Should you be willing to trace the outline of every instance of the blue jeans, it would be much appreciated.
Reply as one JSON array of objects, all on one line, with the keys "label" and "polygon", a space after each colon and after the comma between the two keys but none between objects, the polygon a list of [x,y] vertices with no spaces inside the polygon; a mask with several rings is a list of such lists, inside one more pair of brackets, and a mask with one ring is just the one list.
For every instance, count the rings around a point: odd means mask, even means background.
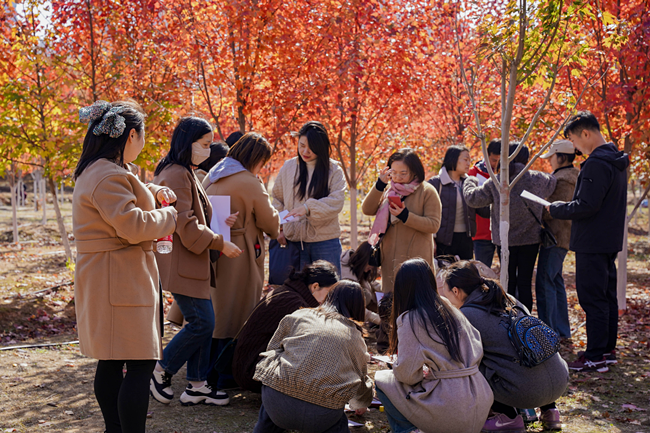
[{"label": "blue jeans", "polygon": [[310,264],[317,260],[324,260],[329,262],[337,268],[339,277],[341,274],[341,265],[340,261],[342,250],[342,246],[339,238],[329,240],[316,242],[301,242],[303,243],[297,242],[300,248],[300,269],[302,269],[305,265]]},{"label": "blue jeans", "polygon": [[562,337],[570,337],[571,333],[568,312],[567,299],[563,274],[563,262],[567,254],[567,250],[560,247],[554,246],[549,248],[541,247],[539,252],[535,290],[536,292],[538,317],[546,323]]},{"label": "blue jeans", "polygon": [[473,243],[475,259],[485,264],[486,266],[491,267],[493,262],[494,255],[496,248],[495,244],[488,240],[474,240]]},{"label": "blue jeans", "polygon": [[416,429],[416,426],[411,423],[408,419],[401,414],[388,398],[380,389],[379,387],[376,387],[377,398],[382,402],[391,429],[393,433],[407,433]]},{"label": "blue jeans", "polygon": [[206,380],[210,367],[210,347],[215,324],[213,305],[210,299],[200,299],[178,294],[172,294],[185,319],[188,323],[179,331],[163,350],[163,358],[159,363],[166,372],[174,376],[187,361],[187,381],[201,381]]}]

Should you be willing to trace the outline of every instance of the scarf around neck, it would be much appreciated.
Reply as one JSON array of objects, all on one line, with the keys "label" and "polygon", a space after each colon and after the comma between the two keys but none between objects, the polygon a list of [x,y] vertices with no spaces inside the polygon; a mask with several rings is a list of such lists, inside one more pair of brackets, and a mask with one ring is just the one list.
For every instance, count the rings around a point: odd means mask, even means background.
[{"label": "scarf around neck", "polygon": [[403,198],[408,196],[419,187],[421,183],[416,179],[407,184],[396,183],[391,181],[391,187],[382,197],[370,234],[368,241],[374,247],[379,241],[381,237],[387,231],[390,215],[389,206],[389,202],[387,198],[391,196]]}]

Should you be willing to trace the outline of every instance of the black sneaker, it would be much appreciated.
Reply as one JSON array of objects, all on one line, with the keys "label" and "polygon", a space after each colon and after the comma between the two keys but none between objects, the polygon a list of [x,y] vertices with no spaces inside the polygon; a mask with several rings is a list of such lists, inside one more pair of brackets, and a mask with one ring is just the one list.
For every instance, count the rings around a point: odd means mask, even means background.
[{"label": "black sneaker", "polygon": [[[605,359],[607,365],[617,364],[617,354],[616,349],[615,349],[610,352],[604,353],[603,355]],[[579,351],[577,355],[579,357],[583,355],[584,355],[584,351]]]},{"label": "black sneaker", "polygon": [[205,384],[200,388],[193,388],[191,384],[188,384],[184,392],[180,398],[181,404],[185,406],[195,405],[201,403],[209,405],[216,405],[223,406],[229,404],[229,397],[226,392],[214,389],[210,385]]},{"label": "black sneaker", "polygon": [[173,391],[171,387],[171,383],[172,375],[171,375],[164,371],[160,372],[154,370],[152,377],[150,380],[150,392],[154,399],[164,404],[169,404],[173,398]]},{"label": "black sneaker", "polygon": [[599,360],[595,361],[590,360],[586,359],[584,355],[581,355],[576,361],[570,362],[568,364],[569,369],[576,371],[583,372],[591,372],[596,371],[600,373],[604,373],[608,371],[607,363],[604,357]]}]

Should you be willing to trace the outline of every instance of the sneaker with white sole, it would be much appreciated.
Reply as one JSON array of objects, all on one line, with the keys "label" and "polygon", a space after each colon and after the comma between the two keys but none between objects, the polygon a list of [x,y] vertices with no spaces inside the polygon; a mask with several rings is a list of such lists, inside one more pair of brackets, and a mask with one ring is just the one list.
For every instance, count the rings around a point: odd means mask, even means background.
[{"label": "sneaker with white sole", "polygon": [[[617,354],[616,349],[615,349],[610,352],[604,353],[603,355],[605,359],[607,365],[611,365],[616,364],[618,363],[617,358]],[[583,355],[584,355],[584,351],[580,351],[577,355],[579,357]]]},{"label": "sneaker with white sole", "polygon": [[580,372],[595,372],[604,373],[608,371],[607,363],[605,357],[602,357],[600,360],[594,361],[587,359],[584,354],[576,360],[568,363],[569,369]]},{"label": "sneaker with white sole", "polygon": [[171,385],[171,380],[173,376],[164,371],[162,372],[154,371],[150,380],[150,392],[154,399],[164,404],[169,404],[173,398],[174,394]]},{"label": "sneaker with white sole", "polygon": [[525,425],[522,416],[518,415],[513,419],[509,418],[506,414],[496,413],[487,419],[481,432],[486,433],[498,432],[499,433],[526,433]]},{"label": "sneaker with white sole", "polygon": [[206,384],[199,388],[193,388],[191,384],[188,384],[184,392],[180,398],[181,404],[185,406],[200,404],[214,405],[223,406],[229,404],[229,397],[227,393],[221,390],[213,389],[210,385]]},{"label": "sneaker with white sole", "polygon": [[556,408],[553,408],[542,411],[541,414],[540,420],[545,431],[546,430],[561,430],[562,426],[560,414],[559,410]]}]

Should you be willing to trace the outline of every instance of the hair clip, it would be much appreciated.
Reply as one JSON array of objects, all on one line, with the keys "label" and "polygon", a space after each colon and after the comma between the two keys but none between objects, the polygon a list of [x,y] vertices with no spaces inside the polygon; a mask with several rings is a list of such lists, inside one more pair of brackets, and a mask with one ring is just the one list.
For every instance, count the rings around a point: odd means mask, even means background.
[{"label": "hair clip", "polygon": [[90,106],[79,109],[79,118],[82,123],[90,124],[100,118],[102,118],[101,122],[93,128],[93,134],[97,136],[104,134],[108,135],[112,138],[120,137],[126,128],[126,121],[124,117],[118,114],[124,111],[124,107],[113,107],[108,101],[98,100]]},{"label": "hair clip", "polygon": [[103,116],[107,111],[111,109],[112,105],[108,102],[103,100],[99,100],[89,106],[80,108],[79,111],[79,119],[82,123],[86,124],[90,124],[97,119]]}]

